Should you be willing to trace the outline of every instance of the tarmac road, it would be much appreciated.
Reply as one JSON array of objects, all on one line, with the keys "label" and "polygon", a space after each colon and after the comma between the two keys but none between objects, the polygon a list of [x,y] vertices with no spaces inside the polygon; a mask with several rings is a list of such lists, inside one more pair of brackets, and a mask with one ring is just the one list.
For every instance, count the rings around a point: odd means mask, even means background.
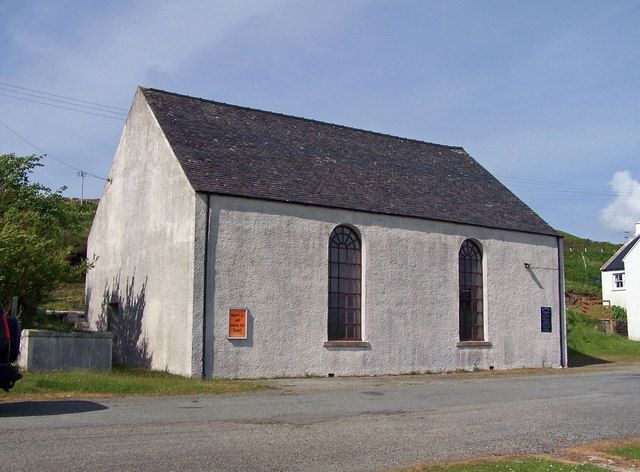
[{"label": "tarmac road", "polygon": [[481,455],[549,452],[572,444],[594,440],[640,436],[640,365],[581,371],[563,371],[543,375],[467,374],[448,376],[417,376],[286,380],[272,381],[280,390],[230,396],[141,398],[122,398],[40,402],[0,403],[0,470],[25,471],[100,471],[123,470],[148,471],[364,471],[381,470],[435,460],[458,459]]}]

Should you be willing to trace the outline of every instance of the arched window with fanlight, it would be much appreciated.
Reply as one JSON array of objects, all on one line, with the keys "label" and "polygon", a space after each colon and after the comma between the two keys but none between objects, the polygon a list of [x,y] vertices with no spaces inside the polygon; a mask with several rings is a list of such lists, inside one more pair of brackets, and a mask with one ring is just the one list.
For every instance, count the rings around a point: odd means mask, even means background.
[{"label": "arched window with fanlight", "polygon": [[329,282],[328,305],[328,340],[347,340],[360,341],[362,336],[361,321],[362,308],[361,301],[362,286],[361,281],[362,268],[361,251],[361,241],[356,231],[348,226],[340,225],[333,230],[329,238]]},{"label": "arched window with fanlight", "polygon": [[484,341],[484,322],[483,315],[484,311],[483,296],[483,279],[482,252],[478,244],[471,240],[465,240],[459,250],[459,331],[460,341]]}]

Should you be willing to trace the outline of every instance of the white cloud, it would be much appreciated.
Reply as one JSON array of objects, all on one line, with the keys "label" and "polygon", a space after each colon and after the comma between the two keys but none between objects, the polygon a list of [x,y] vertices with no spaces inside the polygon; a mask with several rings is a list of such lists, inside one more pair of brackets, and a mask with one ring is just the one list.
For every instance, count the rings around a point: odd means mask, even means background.
[{"label": "white cloud", "polygon": [[633,178],[632,173],[626,170],[616,172],[613,176],[610,182],[610,186],[617,195],[614,201],[606,207],[600,211],[600,218],[602,222],[608,229],[616,231],[624,231],[633,230],[633,226],[640,214],[640,181]]}]

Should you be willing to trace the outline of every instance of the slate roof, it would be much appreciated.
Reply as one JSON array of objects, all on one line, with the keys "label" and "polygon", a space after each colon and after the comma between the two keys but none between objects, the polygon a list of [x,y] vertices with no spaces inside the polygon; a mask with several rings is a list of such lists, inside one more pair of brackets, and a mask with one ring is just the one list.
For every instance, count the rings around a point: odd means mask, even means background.
[{"label": "slate roof", "polygon": [[460,147],[440,145],[270,112],[211,101],[148,88],[140,88],[150,106],[194,189],[199,192],[221,194],[446,221],[550,235],[558,235],[554,230]]},{"label": "slate roof", "polygon": [[628,253],[640,240],[640,235],[636,235],[627,241],[606,263],[602,266],[601,271],[610,271],[625,270],[623,259]]}]

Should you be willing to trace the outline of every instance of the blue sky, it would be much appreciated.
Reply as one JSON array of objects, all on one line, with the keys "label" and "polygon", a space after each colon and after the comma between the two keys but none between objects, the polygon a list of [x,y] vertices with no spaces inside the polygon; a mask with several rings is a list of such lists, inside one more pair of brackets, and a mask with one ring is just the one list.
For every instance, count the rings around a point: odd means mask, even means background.
[{"label": "blue sky", "polygon": [[[137,84],[443,144],[460,145],[553,226],[584,237],[621,242],[640,214],[640,4],[636,1],[350,1],[211,1],[31,2],[0,0],[0,120],[32,143],[73,166],[99,176],[106,176],[123,126],[122,116],[86,108],[82,110],[116,117],[107,118],[26,101],[40,101],[59,106],[94,105],[58,97],[58,103],[40,97],[52,97],[16,88],[20,87],[127,109]],[[67,187],[66,196],[80,195],[78,172],[49,158],[34,178],[51,188]],[[0,153],[40,153],[0,124]],[[85,181],[85,196],[98,197],[104,182],[89,176]]]}]

